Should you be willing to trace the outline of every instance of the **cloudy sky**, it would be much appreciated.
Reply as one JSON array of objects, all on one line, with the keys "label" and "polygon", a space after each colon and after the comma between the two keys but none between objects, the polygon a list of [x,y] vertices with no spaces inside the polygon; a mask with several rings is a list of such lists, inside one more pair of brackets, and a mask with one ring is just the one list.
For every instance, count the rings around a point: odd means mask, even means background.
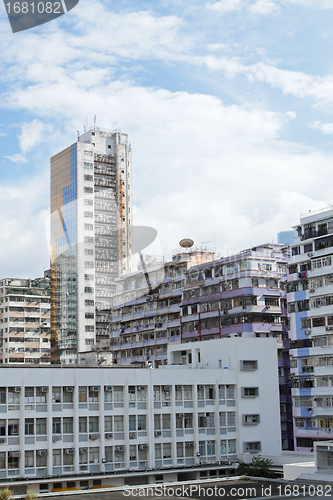
[{"label": "cloudy sky", "polygon": [[128,134],[133,148],[133,179],[134,223],[157,228],[164,255],[169,256],[181,238],[190,236],[197,245],[209,241],[223,255],[261,243],[277,240],[277,233],[298,223],[300,214],[332,204],[333,82],[332,50],[333,0],[107,0],[80,0],[79,4],[69,13],[55,21],[21,33],[12,34],[3,3],[0,8],[0,169],[0,257],[0,276],[38,277],[50,266],[46,234],[49,205],[49,157],[75,142],[78,130],[93,124],[93,117],[97,114],[97,126],[109,129],[119,128]]}]

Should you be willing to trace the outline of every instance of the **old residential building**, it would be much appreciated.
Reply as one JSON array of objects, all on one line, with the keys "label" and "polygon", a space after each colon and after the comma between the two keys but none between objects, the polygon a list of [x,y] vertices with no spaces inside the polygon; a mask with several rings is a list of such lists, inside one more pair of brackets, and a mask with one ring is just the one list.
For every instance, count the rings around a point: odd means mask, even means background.
[{"label": "old residential building", "polygon": [[25,279],[8,278],[0,280],[0,337],[1,341],[0,358],[0,363],[15,363],[46,364],[50,363],[50,353],[51,349],[50,340],[50,282],[49,278]]},{"label": "old residential building", "polygon": [[301,215],[300,224],[294,228],[295,238],[294,243],[291,247],[291,262],[289,267],[288,284],[288,309],[290,321],[290,335],[291,371],[293,379],[293,386],[292,390],[294,422],[295,449],[302,450],[311,450],[315,441],[332,440],[333,418],[333,267],[333,211],[332,206],[322,210]]}]

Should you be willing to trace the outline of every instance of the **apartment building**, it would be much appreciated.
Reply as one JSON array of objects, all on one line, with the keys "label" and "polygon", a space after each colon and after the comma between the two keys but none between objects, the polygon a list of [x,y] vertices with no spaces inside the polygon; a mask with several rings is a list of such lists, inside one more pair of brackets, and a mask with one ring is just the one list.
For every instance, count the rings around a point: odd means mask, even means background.
[{"label": "apartment building", "polygon": [[16,480],[10,484],[17,493],[52,491],[60,491],[67,488],[85,489],[90,487],[153,483],[230,474],[236,461],[256,454],[279,455],[281,451],[276,343],[272,338],[249,339],[227,338],[194,344],[169,346],[168,365],[155,369],[143,369],[112,367],[52,366],[40,368],[3,366],[3,383],[0,389],[0,486],[7,485],[8,480]]},{"label": "apartment building", "polygon": [[50,340],[50,280],[47,278],[28,279],[6,278],[0,281],[0,363],[5,364],[9,363],[32,364],[49,364],[51,347]]},{"label": "apartment building", "polygon": [[77,142],[51,159],[51,280],[52,292],[51,299],[52,363],[77,363],[77,352],[89,351],[96,340],[95,309],[103,309],[111,307],[111,298],[115,290],[115,278],[131,271],[132,219],[131,173],[132,169],[131,149],[127,135],[120,132],[92,129],[80,136]]},{"label": "apartment building", "polygon": [[108,343],[102,342],[102,337],[98,337],[100,347],[110,345],[115,361],[123,366],[135,363],[142,367],[152,363],[156,366],[167,363],[167,346],[169,342],[175,343],[180,342],[180,308],[186,272],[191,266],[210,261],[214,258],[214,252],[205,248],[192,248],[186,251],[176,251],[171,262],[159,262],[153,259],[145,264],[145,271],[140,270],[117,280],[117,289],[113,299],[113,309],[108,311],[101,311],[98,317],[100,328],[110,335]]},{"label": "apartment building", "polygon": [[291,247],[291,259],[288,276],[288,305],[291,364],[295,449],[300,450],[312,450],[314,441],[332,440],[333,416],[333,270],[332,264],[333,244],[333,208],[329,207],[322,210],[301,215],[300,224],[294,228],[294,243]]},{"label": "apartment building", "polygon": [[293,443],[292,426],[290,366],[289,359],[289,343],[286,325],[287,313],[284,287],[289,256],[284,245],[266,244],[243,251],[235,255],[191,268],[186,275],[186,283],[184,287],[181,308],[181,342],[186,343],[232,336],[245,337],[276,337],[277,345],[282,441],[282,449],[292,449]]}]

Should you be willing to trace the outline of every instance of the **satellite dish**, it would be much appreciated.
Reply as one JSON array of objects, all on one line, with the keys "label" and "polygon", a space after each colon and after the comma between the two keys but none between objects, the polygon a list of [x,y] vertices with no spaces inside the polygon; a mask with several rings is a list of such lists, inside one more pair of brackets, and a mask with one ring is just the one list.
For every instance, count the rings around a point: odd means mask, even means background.
[{"label": "satellite dish", "polygon": [[194,245],[194,241],[192,239],[188,238],[183,238],[185,239],[182,239],[179,243],[180,246],[184,248],[189,248],[193,246]]},{"label": "satellite dish", "polygon": [[157,231],[151,227],[145,226],[132,226],[128,228],[132,231],[132,254],[139,253],[145,248],[149,246],[152,242],[153,243],[157,236]]}]

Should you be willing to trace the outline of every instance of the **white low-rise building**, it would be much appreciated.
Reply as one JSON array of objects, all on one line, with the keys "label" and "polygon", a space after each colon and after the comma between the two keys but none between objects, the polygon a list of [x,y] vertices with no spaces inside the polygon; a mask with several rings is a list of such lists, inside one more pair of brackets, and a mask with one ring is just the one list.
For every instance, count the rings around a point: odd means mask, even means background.
[{"label": "white low-rise building", "polygon": [[[3,366],[0,393],[0,485],[13,478],[19,486],[22,478],[29,490],[44,491],[69,487],[81,488],[85,487],[128,484],[128,477],[137,478],[144,472],[147,482],[174,480],[187,473],[189,479],[197,479],[202,470],[230,468],[238,459],[248,459],[250,454],[277,455],[281,454],[281,442],[276,338],[227,338],[169,347],[168,364],[158,369],[148,368],[144,369],[109,367],[21,367]],[[142,476],[137,484],[142,483]]]}]

